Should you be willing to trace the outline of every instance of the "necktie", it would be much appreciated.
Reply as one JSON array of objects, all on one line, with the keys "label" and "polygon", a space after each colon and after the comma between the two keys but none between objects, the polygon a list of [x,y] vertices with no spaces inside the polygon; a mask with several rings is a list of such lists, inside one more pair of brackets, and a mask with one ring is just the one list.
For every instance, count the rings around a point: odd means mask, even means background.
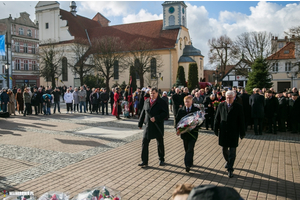
[{"label": "necktie", "polygon": [[188,114],[190,111],[189,107],[187,110]]}]

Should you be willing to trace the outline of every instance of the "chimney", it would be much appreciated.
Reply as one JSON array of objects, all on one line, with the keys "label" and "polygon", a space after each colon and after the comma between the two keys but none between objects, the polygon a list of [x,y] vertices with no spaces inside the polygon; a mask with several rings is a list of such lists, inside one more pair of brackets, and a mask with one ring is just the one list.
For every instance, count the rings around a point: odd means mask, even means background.
[{"label": "chimney", "polygon": [[286,37],[285,35],[285,41],[289,40],[288,39],[287,35]]},{"label": "chimney", "polygon": [[70,4],[70,11],[75,17],[76,15],[76,11],[77,13],[76,9],[77,7],[75,1],[72,1]]},{"label": "chimney", "polygon": [[278,40],[278,37],[275,37],[275,40]]},{"label": "chimney", "polygon": [[295,37],[295,35],[292,35],[292,39],[296,38]]}]

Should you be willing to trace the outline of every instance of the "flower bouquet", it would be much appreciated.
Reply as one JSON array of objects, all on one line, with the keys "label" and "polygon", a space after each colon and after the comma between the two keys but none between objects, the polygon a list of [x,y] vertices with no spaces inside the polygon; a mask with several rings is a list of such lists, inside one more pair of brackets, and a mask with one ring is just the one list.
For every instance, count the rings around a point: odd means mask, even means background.
[{"label": "flower bouquet", "polygon": [[6,197],[2,199],[5,200],[34,200],[37,199],[33,196],[35,195],[9,195]]},{"label": "flower bouquet", "polygon": [[72,199],[73,200],[121,200],[121,196],[119,191],[114,190],[105,186],[100,186],[100,187],[90,190],[85,191],[79,194]]},{"label": "flower bouquet", "polygon": [[69,195],[66,194],[61,192],[53,191],[49,191],[51,192],[47,192],[42,195],[38,200],[69,200]]},{"label": "flower bouquet", "polygon": [[216,101],[212,102],[212,103],[214,107],[218,107],[221,102],[219,101]]},{"label": "flower bouquet", "polygon": [[191,136],[195,137],[189,132],[198,126],[202,124],[205,118],[204,115],[206,114],[202,111],[195,111],[197,112],[190,113],[181,119],[178,123],[176,128],[178,136],[182,134],[188,132]]}]

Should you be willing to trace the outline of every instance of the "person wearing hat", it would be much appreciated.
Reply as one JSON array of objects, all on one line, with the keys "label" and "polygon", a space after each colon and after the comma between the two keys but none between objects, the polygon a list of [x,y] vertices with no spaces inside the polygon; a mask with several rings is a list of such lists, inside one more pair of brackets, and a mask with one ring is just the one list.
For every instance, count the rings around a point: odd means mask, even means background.
[{"label": "person wearing hat", "polygon": [[119,116],[122,112],[122,110],[120,100],[121,97],[120,90],[117,86],[115,89],[114,100],[113,110],[112,115],[116,116],[116,117],[118,120],[121,119]]},{"label": "person wearing hat", "polygon": [[279,102],[278,104],[278,99],[273,96],[273,91],[271,90],[269,90],[265,93],[267,93],[267,97],[265,100],[265,115],[267,119],[268,123],[268,130],[265,132],[270,133],[278,134],[277,133],[276,123],[276,119],[278,112],[278,108]]},{"label": "person wearing hat", "polygon": [[281,92],[278,92],[278,104],[279,102],[278,109],[278,113],[277,117],[278,125],[278,131],[282,132],[286,132],[285,122],[287,118],[287,105],[288,101],[287,103],[285,96],[283,96],[283,91],[279,91]]},{"label": "person wearing hat", "polygon": [[[253,120],[254,126],[254,131],[255,135],[262,135],[263,125],[264,114],[265,100],[263,95],[260,95],[260,89],[258,88],[254,88],[254,94],[252,94],[249,98],[249,103],[251,107],[251,116]],[[259,130],[258,131],[257,126],[259,126]]]},{"label": "person wearing hat", "polygon": [[105,106],[106,115],[108,115],[108,105],[109,95],[106,90],[106,88],[103,88],[103,90],[101,94],[100,93],[100,97],[102,104],[102,115],[104,115],[104,108]]}]

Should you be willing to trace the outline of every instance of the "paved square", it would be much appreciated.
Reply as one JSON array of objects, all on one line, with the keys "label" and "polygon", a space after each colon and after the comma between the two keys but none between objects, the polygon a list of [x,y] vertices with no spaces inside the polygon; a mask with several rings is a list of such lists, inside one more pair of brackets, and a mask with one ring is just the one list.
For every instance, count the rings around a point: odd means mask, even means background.
[{"label": "paved square", "polygon": [[217,138],[212,131],[200,130],[198,140],[195,147],[194,166],[190,173],[186,173],[183,161],[184,153],[182,140],[176,135],[171,121],[165,121],[165,136],[166,166],[160,167],[158,163],[158,158],[155,140],[151,141],[150,146],[149,168],[143,169],[137,166],[140,161],[142,130],[137,129],[137,119],[130,119],[116,120],[114,116],[109,115],[83,114],[57,114],[49,116],[17,116],[6,119],[0,119],[0,188],[8,190],[31,191],[37,196],[51,190],[56,190],[66,192],[72,197],[82,191],[104,185],[121,191],[123,199],[170,199],[176,184],[188,182],[195,185],[206,184],[212,184],[232,187],[236,189],[244,199],[300,199],[300,135],[280,132],[278,135],[266,134],[259,136],[254,135],[252,131],[248,131],[245,139],[241,141],[237,150],[237,156],[235,164],[234,178],[229,179],[224,166],[225,162]]}]

